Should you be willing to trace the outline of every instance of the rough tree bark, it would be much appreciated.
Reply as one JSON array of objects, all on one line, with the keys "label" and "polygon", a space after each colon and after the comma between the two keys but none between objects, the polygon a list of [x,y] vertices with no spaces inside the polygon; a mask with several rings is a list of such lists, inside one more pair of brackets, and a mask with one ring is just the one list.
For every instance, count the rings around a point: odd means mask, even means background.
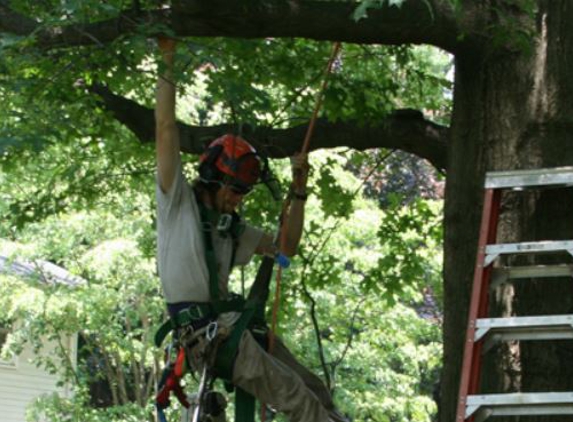
[{"label": "rough tree bark", "polygon": [[[484,171],[537,168],[572,165],[573,161],[573,145],[570,140],[573,119],[571,70],[568,64],[573,53],[573,32],[567,24],[573,17],[573,3],[569,1],[536,1],[536,11],[531,19],[508,6],[505,11],[516,19],[520,26],[514,29],[531,30],[534,36],[530,50],[508,48],[501,55],[484,44],[465,44],[456,55],[455,105],[451,128],[445,210],[445,313],[444,336],[445,364],[443,373],[441,421],[454,421],[453,399],[456,395],[460,374],[460,360],[469,299],[469,283],[473,271],[482,192],[481,187]],[[519,346],[501,347],[489,357],[483,375],[483,388],[487,391],[569,391],[573,391],[573,367],[569,363],[573,350],[569,341],[537,343],[522,342]],[[505,242],[518,241],[573,238],[573,221],[570,217],[573,206],[573,192],[553,191],[524,195],[507,195],[502,202],[502,216],[498,239]],[[529,315],[571,313],[573,286],[569,280],[529,280],[492,295],[493,308],[498,314]],[[536,421],[564,421],[573,419],[566,417],[536,417]],[[501,2],[483,2],[484,13],[492,4]],[[491,12],[490,17],[493,23],[496,16]]]},{"label": "rough tree bark", "polygon": [[[573,56],[573,2],[569,0],[461,0],[456,13],[449,0],[405,0],[400,8],[387,6],[369,13],[369,17],[357,23],[348,18],[355,5],[342,2],[269,0],[248,3],[217,0],[210,2],[188,0],[176,2],[176,13],[159,10],[134,15],[130,12],[110,21],[96,24],[45,29],[39,27],[35,35],[42,48],[96,44],[101,45],[133,31],[138,22],[161,23],[170,26],[178,36],[275,37],[306,37],[310,39],[382,44],[427,43],[454,53],[456,62],[454,109],[450,128],[438,128],[419,118],[410,120],[420,128],[401,137],[402,143],[389,143],[398,139],[398,132],[376,130],[368,146],[353,145],[353,138],[335,142],[358,147],[390,146],[399,148],[409,136],[419,145],[435,140],[436,149],[448,139],[447,164],[443,153],[432,161],[447,169],[445,212],[444,269],[445,287],[444,354],[440,406],[440,422],[454,422],[469,297],[475,258],[484,173],[488,170],[538,168],[573,164],[573,143],[569,139],[573,126],[573,83],[569,81]],[[540,346],[531,344],[497,350],[486,369],[484,387],[489,390],[505,391],[519,387],[524,391],[543,390],[573,390],[573,365],[569,365],[573,350],[568,342],[546,342]],[[522,199],[509,195],[504,199],[500,239],[506,241],[573,237],[573,193],[555,190],[540,194],[534,193]],[[508,288],[493,297],[495,311],[508,314],[568,313],[573,309],[573,286],[570,282],[542,280],[517,284],[515,289]],[[6,1],[0,0],[0,30],[25,35],[37,28],[37,23],[10,10]],[[103,98],[110,110],[143,140],[149,140],[149,128],[132,123],[113,95]],[[197,151],[202,137],[221,128],[188,128],[187,151]],[[531,31],[530,49],[511,43],[524,31]],[[324,122],[323,138],[339,129]],[[357,129],[350,122],[345,137]],[[275,132],[276,142],[289,133]],[[536,418],[541,421],[573,419],[561,418]],[[416,153],[431,159],[430,154],[419,149]],[[502,28],[509,34],[499,39]],[[534,13],[523,12],[530,5]]]},{"label": "rough tree bark", "polygon": [[172,29],[179,37],[189,36],[254,38],[275,37],[301,37],[318,40],[333,40],[367,44],[378,43],[397,45],[411,43],[429,43],[452,52],[457,44],[457,29],[452,8],[447,0],[404,0],[402,7],[384,7],[378,10],[370,10],[368,18],[355,22],[351,17],[357,5],[352,1],[325,1],[301,0],[293,1],[271,0],[254,0],[247,2],[237,2],[226,0],[181,0],[173,1],[173,8],[139,11],[127,10],[112,19],[94,23],[71,25],[65,19],[60,26],[43,27],[37,22],[12,10],[6,0],[0,0],[0,30],[20,35],[28,35],[35,30],[35,38],[42,48],[66,47],[108,43],[123,35],[133,33],[139,26],[163,24]]}]

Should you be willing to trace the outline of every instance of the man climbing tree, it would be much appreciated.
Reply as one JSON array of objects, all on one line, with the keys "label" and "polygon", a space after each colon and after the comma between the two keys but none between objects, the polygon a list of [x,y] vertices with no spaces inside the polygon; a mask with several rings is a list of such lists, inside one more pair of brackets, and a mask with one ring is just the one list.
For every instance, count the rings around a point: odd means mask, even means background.
[{"label": "man climbing tree", "polygon": [[[158,264],[161,281],[171,320],[191,366],[198,371],[215,361],[212,371],[218,373],[219,358],[212,355],[218,352],[203,340],[206,326],[208,332],[217,331],[219,337],[232,336],[244,304],[227,291],[229,274],[233,266],[248,263],[254,253],[271,256],[281,253],[290,256],[295,254],[302,232],[307,177],[309,168],[306,155],[299,155],[292,158],[293,180],[291,192],[292,204],[287,218],[285,240],[282,250],[275,246],[272,236],[242,222],[236,211],[245,196],[264,175],[263,161],[252,146],[239,136],[227,134],[211,142],[200,159],[199,177],[191,186],[184,178],[181,167],[179,134],[175,117],[175,102],[176,94],[173,67],[176,44],[174,40],[161,38],[159,44],[166,70],[157,83],[156,111],[158,234]],[[319,379],[296,361],[281,341],[276,341],[272,356],[265,351],[266,335],[259,339],[248,329],[241,332],[237,350],[232,352],[230,365],[232,373],[229,380],[238,387],[287,415],[291,421],[314,421],[343,420],[335,409],[329,391]]]}]

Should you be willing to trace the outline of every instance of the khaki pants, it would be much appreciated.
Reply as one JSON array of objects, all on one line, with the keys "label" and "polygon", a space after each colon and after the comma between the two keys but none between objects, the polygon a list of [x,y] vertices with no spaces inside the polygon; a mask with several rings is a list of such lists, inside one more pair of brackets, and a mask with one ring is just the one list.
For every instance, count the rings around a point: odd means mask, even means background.
[{"label": "khaki pants", "polygon": [[268,353],[258,344],[249,331],[245,331],[241,338],[233,373],[233,383],[263,402],[286,414],[291,422],[326,422],[330,420],[341,420],[333,405],[331,397],[324,383],[316,376],[298,362],[282,342],[277,338],[275,342],[275,347],[272,356]]}]

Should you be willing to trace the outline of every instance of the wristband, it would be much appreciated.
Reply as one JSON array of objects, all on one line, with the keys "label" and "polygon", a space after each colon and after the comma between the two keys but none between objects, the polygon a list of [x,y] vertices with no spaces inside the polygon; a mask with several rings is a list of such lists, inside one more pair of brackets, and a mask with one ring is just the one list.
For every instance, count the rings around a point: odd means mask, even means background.
[{"label": "wristband", "polygon": [[277,253],[275,256],[275,262],[278,263],[281,268],[287,268],[290,266],[290,262],[289,258],[284,255],[280,253]]}]

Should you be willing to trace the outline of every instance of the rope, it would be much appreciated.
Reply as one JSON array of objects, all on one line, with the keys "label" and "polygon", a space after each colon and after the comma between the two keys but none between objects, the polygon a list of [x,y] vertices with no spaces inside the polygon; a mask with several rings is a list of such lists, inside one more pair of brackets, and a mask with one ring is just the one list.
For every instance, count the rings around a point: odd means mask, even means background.
[{"label": "rope", "polygon": [[315,123],[317,119],[319,110],[322,106],[325,91],[328,85],[328,77],[332,70],[333,65],[338,55],[341,46],[341,42],[336,42],[333,47],[333,50],[324,75],[323,82],[322,86],[320,90],[317,94],[315,108],[308,128],[306,134],[302,148],[301,153],[307,153],[309,148],[310,141],[314,130]]},{"label": "rope", "polygon": [[[334,43],[331,55],[324,73],[322,85],[316,96],[315,107],[308,127],[306,133],[301,150],[301,154],[307,153],[313,133],[318,114],[322,106],[324,97],[324,93],[328,85],[328,77],[332,71],[333,66],[341,47],[341,42]],[[274,301],[272,311],[272,318],[271,329],[269,333],[269,348],[268,352],[272,355],[274,349],[279,306],[280,302],[282,282],[282,267],[279,265],[276,273]],[[280,223],[279,235],[280,241],[280,249],[283,250],[286,242],[286,235],[288,227],[287,219],[285,218],[290,207],[290,199],[288,195],[283,204],[279,221]],[[261,406],[261,422],[265,422],[266,418],[265,407],[263,403]]]}]

